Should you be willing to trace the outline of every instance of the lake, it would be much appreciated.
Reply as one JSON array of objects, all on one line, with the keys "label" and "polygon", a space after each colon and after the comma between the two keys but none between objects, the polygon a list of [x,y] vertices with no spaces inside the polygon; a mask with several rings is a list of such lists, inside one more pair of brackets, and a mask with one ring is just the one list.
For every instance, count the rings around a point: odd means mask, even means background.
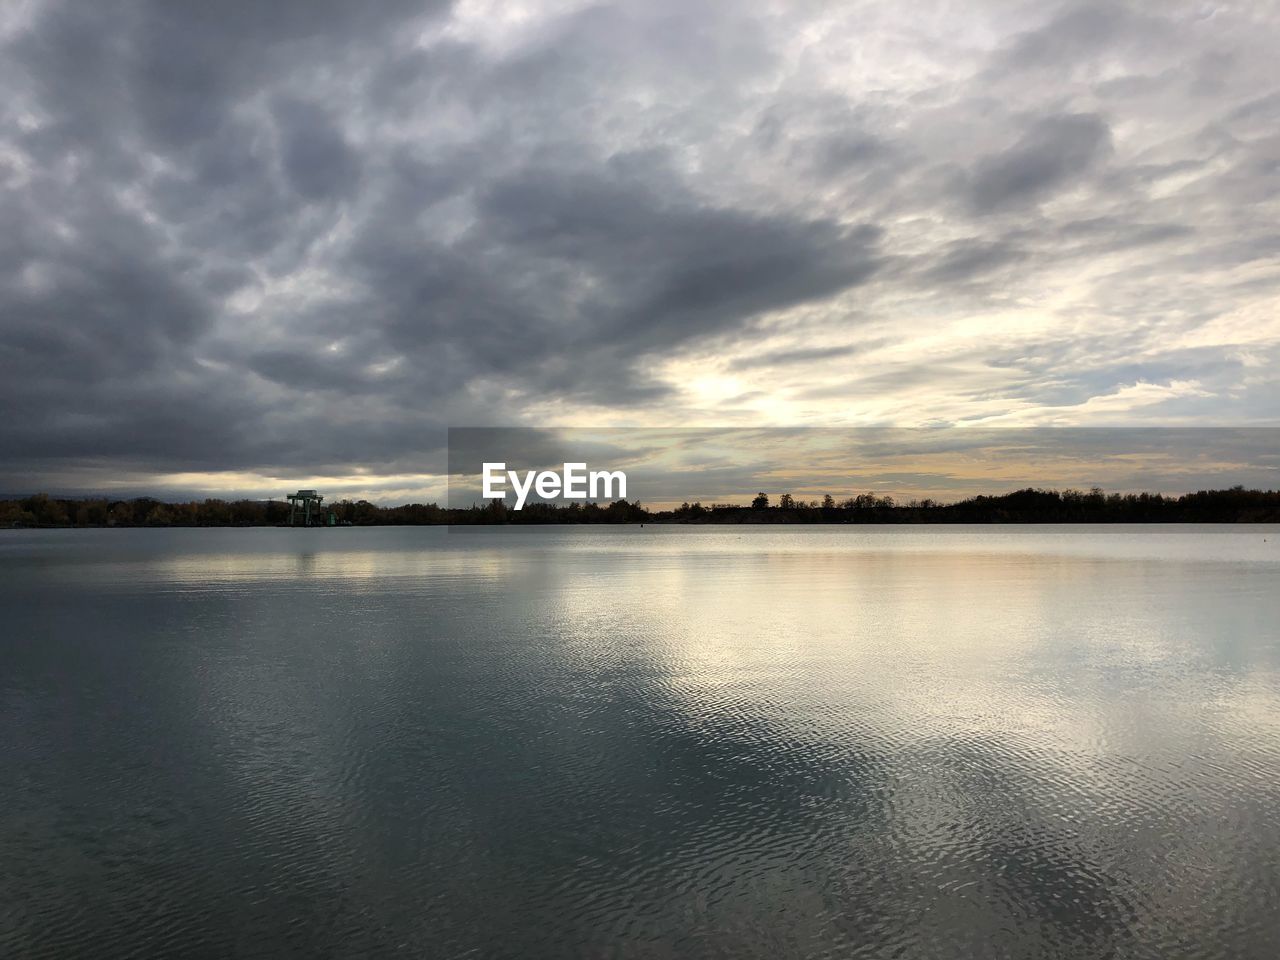
[{"label": "lake", "polygon": [[19,958],[208,957],[1276,957],[1280,915],[1280,527],[662,527],[0,531],[0,956]]}]

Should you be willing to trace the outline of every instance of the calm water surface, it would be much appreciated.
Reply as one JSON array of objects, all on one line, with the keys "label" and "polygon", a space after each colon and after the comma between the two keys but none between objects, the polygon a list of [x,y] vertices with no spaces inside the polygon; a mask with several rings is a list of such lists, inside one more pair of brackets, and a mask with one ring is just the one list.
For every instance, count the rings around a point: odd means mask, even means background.
[{"label": "calm water surface", "polygon": [[1255,527],[1099,528],[662,528],[446,531],[440,529],[0,531],[0,957],[424,957],[1277,957],[1280,916],[1280,528]]}]

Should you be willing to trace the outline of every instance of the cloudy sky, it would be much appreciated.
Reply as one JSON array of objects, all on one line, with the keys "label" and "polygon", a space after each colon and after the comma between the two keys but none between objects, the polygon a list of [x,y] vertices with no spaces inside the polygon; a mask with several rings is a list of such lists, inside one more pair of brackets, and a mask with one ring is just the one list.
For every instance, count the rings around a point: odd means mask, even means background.
[{"label": "cloudy sky", "polygon": [[299,484],[386,501],[440,491],[447,425],[930,426],[1280,425],[1280,72],[1280,14],[1273,3],[756,2],[459,2],[11,0],[0,6],[0,251],[0,491],[200,491],[276,495]]}]

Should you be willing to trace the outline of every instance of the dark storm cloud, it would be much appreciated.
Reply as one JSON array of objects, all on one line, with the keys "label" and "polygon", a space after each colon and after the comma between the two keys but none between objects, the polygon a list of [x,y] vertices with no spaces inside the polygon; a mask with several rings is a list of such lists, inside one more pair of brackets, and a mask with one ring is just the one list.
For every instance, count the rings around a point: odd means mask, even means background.
[{"label": "dark storm cloud", "polygon": [[813,347],[774,351],[736,359],[728,366],[733,370],[746,370],[807,363],[854,356],[884,344],[886,340],[881,339],[856,345]]},{"label": "dark storm cloud", "polygon": [[973,173],[970,191],[971,201],[979,212],[995,210],[1023,202],[1041,199],[1056,189],[1072,182],[1088,171],[1109,149],[1110,135],[1107,123],[1095,114],[1071,114],[1040,118],[1010,149],[979,161]]},{"label": "dark storm cloud", "polygon": [[284,170],[293,188],[308,200],[322,200],[350,193],[355,188],[360,172],[360,159],[331,119],[319,105],[302,101],[286,100],[275,107],[273,113],[282,143],[281,157]]},{"label": "dark storm cloud", "polygon": [[926,276],[941,283],[961,282],[985,275],[1000,268],[1017,262],[1025,254],[1013,244],[1003,241],[987,241],[980,238],[971,238],[964,240],[954,241],[946,246],[934,263],[927,268]]},{"label": "dark storm cloud", "polygon": [[148,465],[156,469],[229,468],[316,455],[289,441],[290,428],[308,420],[290,397],[281,403],[255,394],[250,369],[216,371],[197,363],[198,343],[218,327],[228,295],[254,282],[246,258],[279,251],[299,225],[289,186],[308,200],[349,191],[359,173],[359,160],[320,106],[286,97],[275,103],[275,130],[235,114],[276,81],[314,67],[335,65],[425,9],[422,4],[380,4],[372,14],[345,3],[166,3],[36,4],[31,21],[9,39],[7,78],[31,99],[20,106],[40,117],[8,144],[25,154],[24,176],[3,194],[6,231],[1,397],[10,421],[0,440],[10,466],[78,458]]},{"label": "dark storm cloud", "polygon": [[[399,353],[428,363],[441,342],[453,344],[469,367],[513,377],[539,389],[595,400],[640,400],[659,397],[666,389],[646,382],[636,368],[637,359],[742,326],[765,311],[820,297],[864,282],[876,269],[877,228],[865,225],[846,228],[830,220],[758,215],[701,202],[674,180],[656,186],[632,176],[625,161],[597,170],[527,169],[493,181],[474,193],[470,227],[447,247],[417,233],[389,232],[375,219],[355,243],[353,260],[387,337]],[[435,202],[436,192],[428,185],[426,203]]]},{"label": "dark storm cloud", "polygon": [[[951,420],[1086,402],[1160,379],[1174,402],[1273,417],[1276,337],[1260,334],[1277,285],[1265,268],[1277,250],[1271,205],[1280,177],[1272,120],[1280,97],[1269,69],[1276,25],[1264,12],[1142,7],[1136,4],[974,5],[957,18],[945,5],[756,8],[735,3],[623,2],[541,9],[403,0],[361,6],[341,0],[37,2],[0,11],[0,222],[0,477],[49,478],[225,470],[331,475],[439,472],[444,425],[594,416],[682,421],[767,408],[779,396],[806,396],[841,411],[901,393],[894,416]],[[689,392],[688,371],[734,377],[720,401]],[[919,358],[850,372],[853,362],[918,345]],[[958,320],[983,316],[981,344]],[[1000,320],[1015,307],[1036,322]]]},{"label": "dark storm cloud", "polygon": [[1041,27],[1017,34],[996,59],[993,70],[1053,70],[1095,58],[1128,38],[1131,32],[1145,28],[1149,33],[1160,29],[1160,22],[1143,18],[1122,3],[1088,3],[1066,4]]},{"label": "dark storm cloud", "polygon": [[577,266],[609,290],[613,303],[591,302],[587,308],[607,312],[602,333],[611,339],[642,350],[671,345],[741,323],[764,311],[825,295],[864,281],[876,270],[875,247],[881,231],[867,224],[847,229],[830,220],[761,215],[703,205],[672,186],[660,194],[624,180],[539,172],[501,183],[480,202],[479,211],[494,228],[490,238],[528,257]]}]

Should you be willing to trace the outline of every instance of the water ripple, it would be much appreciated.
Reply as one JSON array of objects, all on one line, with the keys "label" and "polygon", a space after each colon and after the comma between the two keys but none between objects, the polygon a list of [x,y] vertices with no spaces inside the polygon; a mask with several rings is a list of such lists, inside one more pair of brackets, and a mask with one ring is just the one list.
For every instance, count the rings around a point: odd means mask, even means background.
[{"label": "water ripple", "polygon": [[168,531],[113,540],[75,534],[48,541],[28,533],[0,548],[0,725],[0,955],[20,957],[235,956],[632,957],[1273,957],[1280,882],[1280,615],[1273,554],[1260,555],[1248,531],[1155,533],[768,531],[757,533],[542,531],[475,537],[391,531]]}]

